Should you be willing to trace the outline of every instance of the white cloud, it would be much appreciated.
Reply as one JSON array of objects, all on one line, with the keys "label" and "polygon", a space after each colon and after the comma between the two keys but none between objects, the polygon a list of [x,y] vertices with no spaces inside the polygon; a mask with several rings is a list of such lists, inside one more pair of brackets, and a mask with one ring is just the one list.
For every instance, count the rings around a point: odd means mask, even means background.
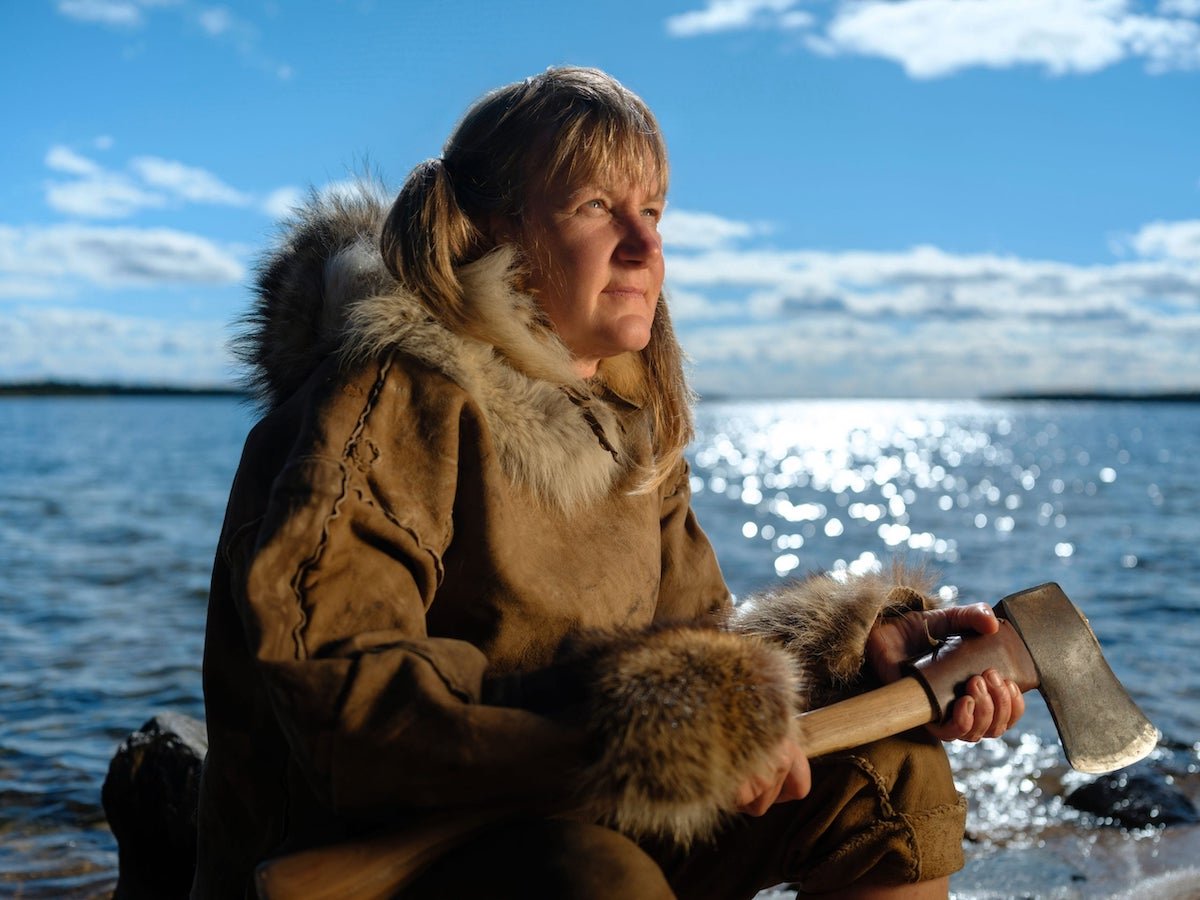
[{"label": "white cloud", "polygon": [[1094,72],[1128,59],[1142,59],[1151,72],[1200,68],[1200,24],[1190,18],[1200,14],[1200,0],[1165,0],[1152,12],[1129,0],[837,0],[823,22],[789,20],[794,3],[712,0],[707,8],[668,19],[668,32],[680,37],[743,28],[756,24],[780,28],[817,25],[804,39],[810,50],[827,56],[854,55],[878,57],[898,62],[912,78],[940,78],[971,67],[1005,69],[1020,66],[1036,66],[1056,75]]},{"label": "white cloud", "polygon": [[[793,27],[805,26],[811,19],[807,14],[794,10],[799,0],[709,0],[704,9],[687,12],[669,17],[665,23],[669,34],[680,37],[686,37],[759,26],[779,26],[790,23]],[[788,16],[786,23],[780,20]]]},{"label": "white cloud", "polygon": [[710,299],[705,293],[676,289],[669,291],[669,300],[672,319],[676,324],[700,321],[737,318],[744,315],[743,304]]},{"label": "white cloud", "polygon": [[289,217],[304,201],[306,196],[305,192],[298,187],[286,186],[271,191],[263,200],[261,206],[264,213],[274,219],[281,219]]},{"label": "white cloud", "polygon": [[1062,263],[980,255],[952,255],[928,246],[900,253],[819,253],[806,251],[737,253],[727,251],[669,260],[669,281],[698,293],[717,290],[727,299],[732,291],[740,290],[743,313],[759,319],[810,319],[824,315],[882,318],[895,322],[957,321],[968,325],[1008,319],[1079,323],[1129,320],[1138,309],[1156,305],[1173,310],[1200,306],[1200,269],[1170,261],[1144,261],[1100,266],[1075,266]]},{"label": "white cloud", "polygon": [[100,24],[113,27],[136,28],[145,24],[144,10],[179,5],[179,0],[57,0],[56,7],[63,16],[80,22]]},{"label": "white cloud", "polygon": [[158,188],[189,202],[244,206],[251,202],[251,198],[226,184],[213,174],[203,169],[178,162],[151,156],[133,158],[129,167],[149,186]]},{"label": "white cloud", "polygon": [[757,324],[739,330],[722,323],[684,326],[680,337],[694,365],[696,387],[701,393],[791,396],[899,396],[966,397],[1022,391],[1064,389],[1152,390],[1196,389],[1200,379],[1194,347],[1200,336],[1200,324],[1195,316],[1177,324],[1174,330],[1131,334],[1127,323],[1102,323],[1092,326],[1066,328],[1042,321],[1012,319],[975,325],[944,321],[919,322],[901,331],[884,320],[832,316]]},{"label": "white cloud", "polygon": [[1200,387],[1200,264],[1200,223],[1151,223],[1127,244],[1143,258],[1107,264],[1086,265],[985,254],[953,254],[929,245],[898,252],[739,249],[726,246],[669,255],[667,270],[672,305],[684,345],[694,361],[698,388],[709,393],[968,396],[1021,390],[1062,388],[1173,389]]},{"label": "white cloud", "polygon": [[161,194],[145,190],[121,174],[100,171],[71,182],[49,182],[46,186],[46,202],[53,209],[64,214],[89,218],[124,218],[145,209],[164,207],[167,201]]},{"label": "white cloud", "polygon": [[1144,225],[1130,240],[1131,246],[1142,256],[1163,258],[1200,263],[1200,220],[1167,222],[1159,221]]},{"label": "white cloud", "polygon": [[0,282],[9,284],[8,295],[17,296],[11,286],[24,284],[29,291],[19,296],[42,296],[72,292],[79,284],[107,288],[126,286],[146,287],[194,284],[220,285],[238,282],[245,276],[243,264],[226,250],[201,236],[170,229],[112,228],[63,224],[44,227],[0,225]]},{"label": "white cloud", "polygon": [[202,28],[210,35],[217,36],[229,31],[233,27],[234,21],[232,14],[228,9],[221,7],[211,7],[198,12],[197,19]]},{"label": "white cloud", "polygon": [[49,298],[57,296],[62,292],[53,282],[42,279],[23,277],[12,277],[0,272],[0,300],[24,300]]},{"label": "white cloud", "polygon": [[1160,0],[1157,11],[1162,15],[1169,16],[1173,15],[1191,17],[1200,17],[1200,0]]},{"label": "white cloud", "polygon": [[45,160],[45,165],[53,170],[81,176],[94,175],[102,171],[102,167],[95,162],[76,153],[69,148],[61,145],[54,145],[47,153]]},{"label": "white cloud", "polygon": [[831,52],[879,56],[900,63],[911,77],[926,78],[942,76],[970,66],[1005,68],[1017,65],[1043,65],[1053,73],[1097,71],[1118,61],[1126,54],[1119,18],[1125,14],[1122,0],[917,0],[904,0],[898,4],[873,2],[842,8],[831,23],[826,36]]},{"label": "white cloud", "polygon": [[137,3],[124,0],[59,0],[56,7],[62,15],[78,21],[122,27],[136,27],[143,23],[141,9]]},{"label": "white cloud", "polygon": [[0,319],[0,380],[34,380],[50,378],[88,382],[155,383],[186,385],[224,385],[232,382],[233,363],[226,348],[226,329],[224,323],[211,321],[168,322],[79,309],[18,309]]},{"label": "white cloud", "polygon": [[128,162],[127,171],[111,170],[65,146],[55,144],[47,153],[45,163],[51,170],[76,177],[68,181],[47,181],[45,188],[46,203],[56,211],[72,216],[107,219],[126,218],[144,210],[176,206],[182,203],[200,203],[239,207],[256,206],[269,215],[277,217],[289,204],[293,205],[303,196],[296,188],[286,187],[275,190],[260,198],[231,186],[208,170],[176,161],[148,155],[136,157]]},{"label": "white cloud", "polygon": [[679,210],[671,207],[664,214],[660,229],[665,244],[670,247],[689,249],[711,249],[754,236],[768,230],[765,226],[727,219],[710,213]]}]

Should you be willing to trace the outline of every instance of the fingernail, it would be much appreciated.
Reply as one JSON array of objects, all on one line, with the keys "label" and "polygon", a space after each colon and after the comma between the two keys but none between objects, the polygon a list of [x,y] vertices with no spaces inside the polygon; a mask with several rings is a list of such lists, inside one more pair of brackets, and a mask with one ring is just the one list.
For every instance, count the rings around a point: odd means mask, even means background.
[{"label": "fingernail", "polygon": [[1004,681],[996,670],[988,670],[985,674],[986,680],[994,687],[1001,687]]}]

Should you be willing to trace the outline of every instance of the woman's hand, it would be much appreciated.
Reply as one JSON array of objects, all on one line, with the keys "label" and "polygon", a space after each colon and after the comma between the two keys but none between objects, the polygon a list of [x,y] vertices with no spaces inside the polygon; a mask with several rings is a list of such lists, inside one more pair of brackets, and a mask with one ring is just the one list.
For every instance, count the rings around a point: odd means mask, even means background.
[{"label": "woman's hand", "polygon": [[[912,613],[879,620],[868,637],[866,655],[879,677],[887,684],[901,678],[901,664],[932,649],[933,642],[955,634],[970,632],[993,634],[999,629],[999,623],[990,607],[983,603]],[[942,741],[961,740],[975,742],[984,737],[998,737],[1019,720],[1025,709],[1024,698],[1016,684],[1002,677],[992,668],[968,680],[965,695],[956,702],[947,721],[928,726],[928,730]]]},{"label": "woman's hand", "polygon": [[807,758],[794,739],[788,738],[781,742],[776,752],[774,769],[770,772],[749,779],[740,786],[736,795],[737,810],[753,816],[760,816],[775,804],[803,798],[811,788],[811,774]]}]

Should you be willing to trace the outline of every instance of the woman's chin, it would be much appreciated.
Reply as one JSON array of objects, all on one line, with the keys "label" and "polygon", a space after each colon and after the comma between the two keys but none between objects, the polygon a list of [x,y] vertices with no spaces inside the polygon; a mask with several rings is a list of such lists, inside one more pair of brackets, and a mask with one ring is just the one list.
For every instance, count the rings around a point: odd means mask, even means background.
[{"label": "woman's chin", "polygon": [[618,355],[625,352],[635,352],[644,349],[650,341],[652,321],[642,316],[629,315],[616,322],[617,327],[613,330],[612,345],[616,352],[608,355]]},{"label": "woman's chin", "polygon": [[615,357],[630,352],[638,352],[645,348],[649,342],[651,334],[651,322],[640,316],[624,316],[601,333],[592,333],[590,341],[584,342],[567,340],[566,342],[577,363],[577,369],[586,377],[593,373],[596,365],[603,359]]}]

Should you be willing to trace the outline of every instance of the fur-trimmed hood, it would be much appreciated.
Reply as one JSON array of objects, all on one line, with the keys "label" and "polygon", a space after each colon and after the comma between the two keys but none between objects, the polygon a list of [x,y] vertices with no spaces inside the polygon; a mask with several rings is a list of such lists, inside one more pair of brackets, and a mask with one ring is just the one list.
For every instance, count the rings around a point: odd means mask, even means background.
[{"label": "fur-trimmed hood", "polygon": [[506,473],[564,511],[578,508],[606,492],[632,464],[616,408],[638,409],[645,401],[647,388],[640,363],[633,354],[603,361],[596,377],[584,381],[575,373],[569,351],[541,318],[534,299],[513,287],[518,262],[513,247],[503,246],[458,271],[479,338],[450,331],[392,277],[380,256],[379,235],[387,210],[378,189],[362,184],[356,192],[312,198],[285,223],[281,239],[257,266],[256,301],[233,348],[248,368],[247,384],[263,406],[273,409],[287,399],[325,359],[337,355],[347,366],[390,353],[401,353],[447,376],[477,401],[494,436]]}]

